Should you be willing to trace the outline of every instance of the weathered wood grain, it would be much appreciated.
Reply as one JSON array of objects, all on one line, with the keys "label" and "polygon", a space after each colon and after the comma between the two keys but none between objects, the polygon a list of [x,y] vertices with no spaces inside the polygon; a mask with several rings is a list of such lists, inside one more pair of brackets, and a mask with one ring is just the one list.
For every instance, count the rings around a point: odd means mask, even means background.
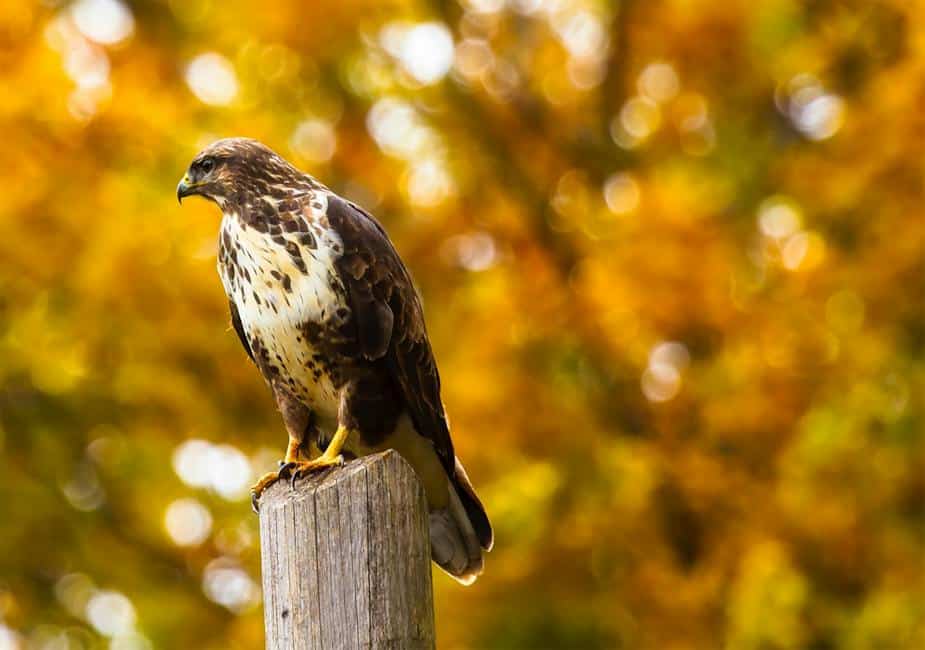
[{"label": "weathered wood grain", "polygon": [[300,480],[293,491],[285,480],[272,485],[260,500],[260,531],[267,648],[272,650],[396,649],[432,649],[435,645],[427,506],[421,485],[410,466],[394,451],[385,451]]}]

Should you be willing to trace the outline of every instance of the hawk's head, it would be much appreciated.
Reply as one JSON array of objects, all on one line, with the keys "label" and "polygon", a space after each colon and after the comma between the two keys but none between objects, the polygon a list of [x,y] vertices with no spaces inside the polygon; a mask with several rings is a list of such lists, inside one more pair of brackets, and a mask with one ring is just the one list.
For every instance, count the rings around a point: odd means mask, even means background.
[{"label": "hawk's head", "polygon": [[185,196],[199,195],[211,200],[221,206],[231,200],[241,201],[244,196],[266,194],[271,184],[286,184],[297,185],[302,174],[269,148],[256,140],[244,138],[228,138],[214,142],[196,155],[177,187],[178,202]]}]

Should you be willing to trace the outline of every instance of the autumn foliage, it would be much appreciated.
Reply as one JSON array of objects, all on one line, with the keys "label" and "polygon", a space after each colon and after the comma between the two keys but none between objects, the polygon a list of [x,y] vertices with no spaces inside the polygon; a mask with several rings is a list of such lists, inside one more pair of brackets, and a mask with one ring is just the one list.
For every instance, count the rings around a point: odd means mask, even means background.
[{"label": "autumn foliage", "polygon": [[194,153],[216,137],[254,136],[382,219],[421,290],[456,444],[496,526],[496,546],[477,585],[466,590],[435,572],[440,648],[845,649],[925,647],[925,217],[923,213],[925,14],[916,1],[472,0],[453,2],[126,0],[10,2],[0,13],[0,184],[0,649],[258,648],[263,642],[258,542],[246,486],[281,457],[287,439],[266,387],[235,339],[215,267],[218,210],[199,200],[177,207],[174,188]]}]

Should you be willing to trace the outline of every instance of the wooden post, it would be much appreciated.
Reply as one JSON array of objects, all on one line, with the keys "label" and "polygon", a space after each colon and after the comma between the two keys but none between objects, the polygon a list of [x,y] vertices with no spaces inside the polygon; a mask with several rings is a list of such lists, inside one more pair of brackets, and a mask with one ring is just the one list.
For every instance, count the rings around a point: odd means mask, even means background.
[{"label": "wooden post", "polygon": [[402,649],[433,649],[435,642],[427,507],[422,488],[412,468],[395,451],[386,451],[299,480],[294,491],[285,480],[270,486],[260,500],[260,532],[266,640],[269,650]]}]

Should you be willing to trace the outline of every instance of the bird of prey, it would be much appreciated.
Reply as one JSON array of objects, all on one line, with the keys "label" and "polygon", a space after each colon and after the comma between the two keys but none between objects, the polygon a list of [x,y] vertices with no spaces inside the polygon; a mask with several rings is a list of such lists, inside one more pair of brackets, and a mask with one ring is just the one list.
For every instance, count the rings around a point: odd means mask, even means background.
[{"label": "bird of prey", "polygon": [[218,270],[230,304],[231,322],[244,348],[265,378],[277,403],[290,440],[281,469],[262,477],[252,489],[255,510],[263,489],[280,479],[294,480],[310,472],[342,463],[344,454],[357,457],[391,448],[397,450],[413,467],[423,483],[428,500],[432,560],[463,584],[471,584],[482,571],[484,554],[494,543],[489,519],[455,453],[440,393],[440,380],[425,326],[421,303],[408,272],[380,223],[363,209],[342,198],[256,140],[240,138],[218,140],[195,156],[177,189],[177,198],[198,195],[216,203],[223,213],[219,239]]}]

